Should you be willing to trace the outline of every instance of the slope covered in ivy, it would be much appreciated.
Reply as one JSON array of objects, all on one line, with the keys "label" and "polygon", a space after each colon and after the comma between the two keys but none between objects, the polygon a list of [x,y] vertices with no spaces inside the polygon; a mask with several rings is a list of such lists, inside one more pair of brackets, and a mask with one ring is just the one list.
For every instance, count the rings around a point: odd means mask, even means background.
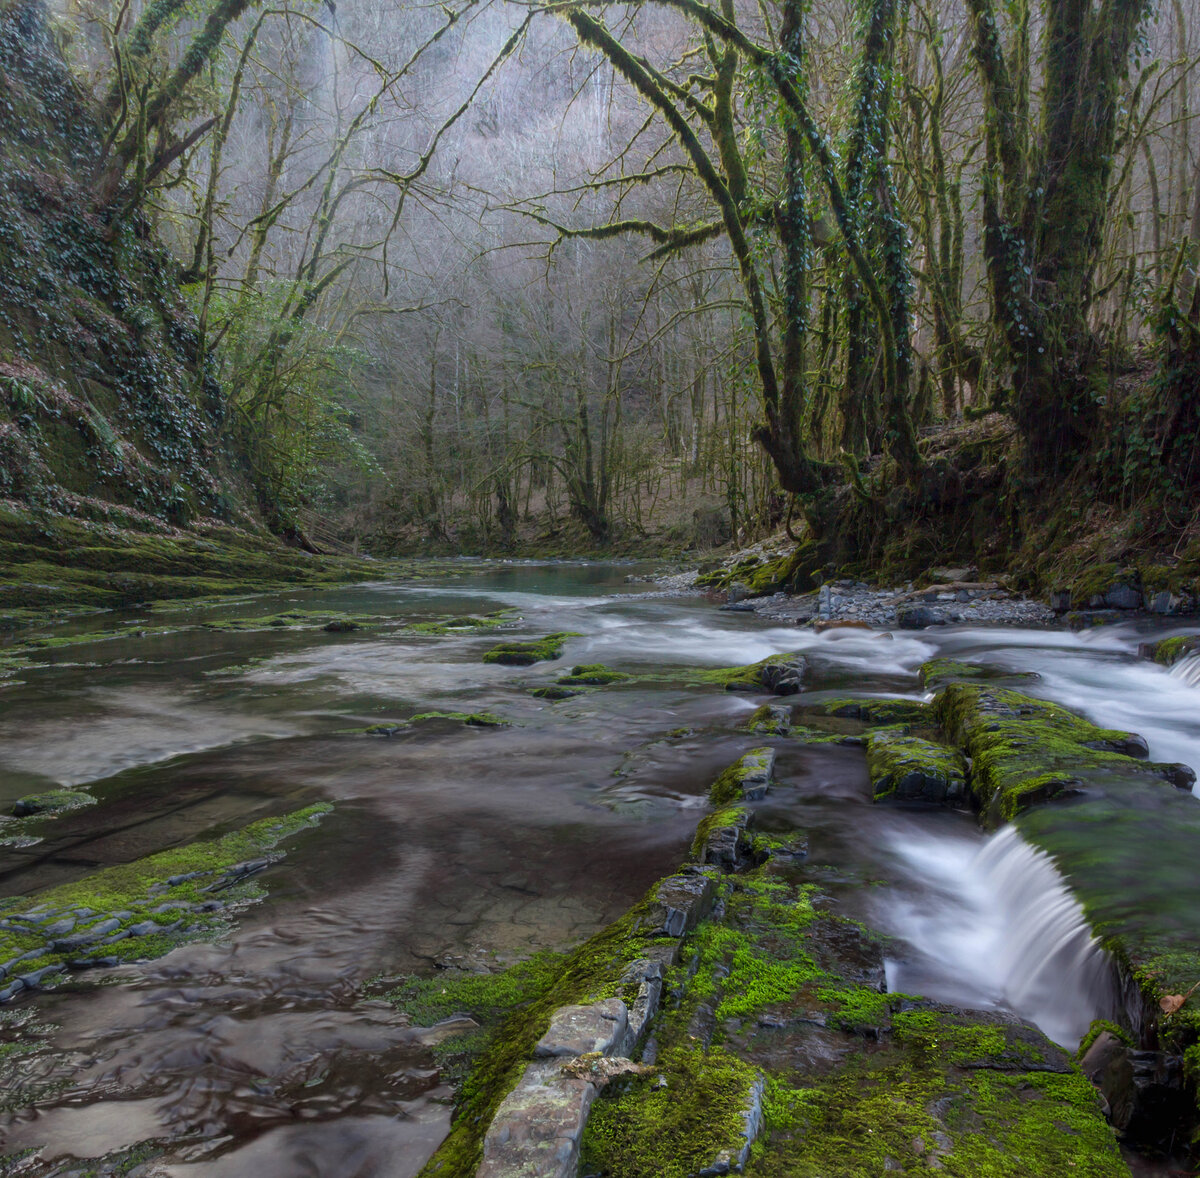
[{"label": "slope covered in ivy", "polygon": [[62,61],[38,0],[0,0],[0,501],[0,541],[8,538],[5,520],[68,517],[93,525],[156,532],[208,522],[256,527],[248,496],[238,489],[236,465],[221,444],[221,394],[198,354],[196,325],[179,289],[176,266],[142,219],[129,216],[115,228],[94,210],[90,192],[104,147],[94,111]]}]

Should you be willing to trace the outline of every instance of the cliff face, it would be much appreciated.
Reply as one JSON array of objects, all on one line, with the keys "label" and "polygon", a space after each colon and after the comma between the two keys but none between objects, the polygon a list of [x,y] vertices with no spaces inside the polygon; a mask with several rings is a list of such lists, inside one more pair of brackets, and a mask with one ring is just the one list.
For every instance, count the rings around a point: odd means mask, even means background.
[{"label": "cliff face", "polygon": [[37,0],[0,0],[0,497],[9,511],[59,515],[141,529],[235,518],[238,499],[220,443],[220,393],[198,357],[194,323],[175,280],[172,261],[143,224],[132,219],[114,235],[92,208],[90,193],[103,142],[92,111],[58,53]]}]

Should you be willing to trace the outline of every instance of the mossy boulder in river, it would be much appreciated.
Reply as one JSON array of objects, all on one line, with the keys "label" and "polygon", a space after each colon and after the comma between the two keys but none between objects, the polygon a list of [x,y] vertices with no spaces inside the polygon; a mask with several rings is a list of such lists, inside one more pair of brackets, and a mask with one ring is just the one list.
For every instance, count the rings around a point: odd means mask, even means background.
[{"label": "mossy boulder in river", "polygon": [[12,815],[18,819],[36,815],[47,815],[61,813],[95,804],[96,800],[91,794],[77,791],[63,790],[52,790],[46,792],[24,796],[12,806]]},{"label": "mossy boulder in river", "polygon": [[710,787],[709,796],[712,803],[717,806],[724,806],[736,801],[760,799],[765,796],[770,784],[775,760],[775,750],[769,747],[762,747],[746,753],[720,774]]},{"label": "mossy boulder in river", "polygon": [[802,690],[804,678],[807,672],[807,661],[804,655],[799,653],[778,653],[753,664],[743,666],[695,672],[694,677],[698,682],[718,684],[728,691],[764,691],[780,695],[795,694]]},{"label": "mossy boulder in river", "polygon": [[741,727],[746,731],[759,734],[777,736],[786,736],[791,728],[791,712],[787,706],[775,704],[764,704],[755,710]]},{"label": "mossy boulder in river", "polygon": [[573,632],[562,632],[551,634],[537,640],[521,641],[511,641],[499,644],[484,653],[483,658],[484,663],[518,666],[529,666],[541,661],[551,661],[560,657],[566,640],[580,635]]},{"label": "mossy boulder in river", "polygon": [[901,724],[922,727],[933,726],[934,720],[929,705],[921,701],[898,698],[876,697],[851,697],[830,699],[813,706],[814,711],[824,715],[857,720],[869,725],[894,725]]},{"label": "mossy boulder in river", "polygon": [[1097,727],[1060,706],[1007,689],[953,684],[938,694],[932,708],[945,732],[972,758],[971,789],[989,823],[1011,819],[1023,809],[1051,799],[1103,786],[1107,781],[1139,778],[1177,784],[1187,767],[1152,763],[1138,759],[1146,753],[1145,741],[1134,734]]},{"label": "mossy boulder in river", "polygon": [[958,750],[931,741],[885,730],[873,732],[867,740],[867,764],[875,800],[919,801],[953,805],[965,802],[967,796],[965,759]]},{"label": "mossy boulder in river", "polygon": [[615,683],[631,681],[632,676],[611,669],[601,663],[575,665],[569,674],[558,678],[555,683],[562,686],[603,686]]}]

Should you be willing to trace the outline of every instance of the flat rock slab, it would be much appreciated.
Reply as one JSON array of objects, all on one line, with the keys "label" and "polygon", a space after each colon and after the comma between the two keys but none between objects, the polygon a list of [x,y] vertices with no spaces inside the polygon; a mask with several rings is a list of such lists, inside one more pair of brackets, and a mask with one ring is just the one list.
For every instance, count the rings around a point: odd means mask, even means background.
[{"label": "flat rock slab", "polygon": [[534,1055],[539,1058],[567,1057],[572,1058],[589,1053],[610,1054],[624,1042],[628,1028],[628,1012],[623,1000],[612,998],[589,1005],[576,1005],[559,1008],[553,1015],[549,1029],[536,1045]]},{"label": "flat rock slab", "polygon": [[477,1178],[575,1178],[578,1168],[579,1146],[590,1109],[597,1092],[596,1086],[585,1078],[563,1076],[559,1060],[540,1060],[530,1064],[520,1082],[501,1104],[484,1139],[483,1160],[477,1171]]}]

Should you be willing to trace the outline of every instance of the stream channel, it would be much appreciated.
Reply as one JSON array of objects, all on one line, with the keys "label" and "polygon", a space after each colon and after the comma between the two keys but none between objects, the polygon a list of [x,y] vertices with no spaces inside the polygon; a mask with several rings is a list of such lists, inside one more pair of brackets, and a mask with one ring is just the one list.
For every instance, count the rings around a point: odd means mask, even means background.
[{"label": "stream channel", "polygon": [[[267,897],[245,908],[220,941],[182,945],[156,961],[77,973],[56,989],[20,995],[5,1007],[0,1033],[23,1037],[18,1086],[0,1099],[0,1171],[40,1176],[97,1173],[79,1163],[155,1141],[152,1168],[116,1171],[201,1178],[403,1178],[417,1173],[448,1128],[451,1095],[430,1058],[431,1033],[410,1026],[366,983],[451,966],[487,968],[576,943],[624,911],[684,857],[716,774],[745,750],[772,740],[738,730],[762,699],[688,681],[688,671],[750,663],[780,651],[804,651],[811,665],[804,703],[850,692],[922,697],[916,668],[942,654],[1040,674],[1030,690],[1148,739],[1152,758],[1200,766],[1200,687],[1138,656],[1138,643],[1200,627],[1144,621],[1090,631],[944,628],[914,633],[799,629],[725,611],[700,598],[662,596],[626,579],[639,566],[565,563],[464,564],[436,580],[373,584],[119,615],[131,636],[58,648],[0,693],[0,810],[35,790],[85,786],[100,803],[45,823],[35,846],[0,848],[0,896],[20,896],[323,800],[334,810],[285,845],[286,856],[259,877]],[[1012,1009],[1070,1048],[1114,1003],[1109,971],[1058,871],[1010,828],[988,837],[970,813],[873,805],[861,747],[781,745],[775,786],[757,813],[759,829],[797,825],[809,831],[811,858],[844,910],[897,937],[888,986],[967,1006]],[[301,609],[377,615],[381,624],[346,634],[289,626],[225,632],[187,626]],[[483,664],[481,654],[499,640],[574,631],[560,659],[526,668]],[[529,694],[577,663],[598,663],[645,678],[553,702]],[[428,711],[497,713],[512,726],[486,729],[433,720],[380,737],[361,730]],[[507,629],[414,634],[412,622],[512,609]],[[68,633],[115,625],[110,615],[47,632]],[[182,629],[136,636],[137,629],[166,621]]]}]

